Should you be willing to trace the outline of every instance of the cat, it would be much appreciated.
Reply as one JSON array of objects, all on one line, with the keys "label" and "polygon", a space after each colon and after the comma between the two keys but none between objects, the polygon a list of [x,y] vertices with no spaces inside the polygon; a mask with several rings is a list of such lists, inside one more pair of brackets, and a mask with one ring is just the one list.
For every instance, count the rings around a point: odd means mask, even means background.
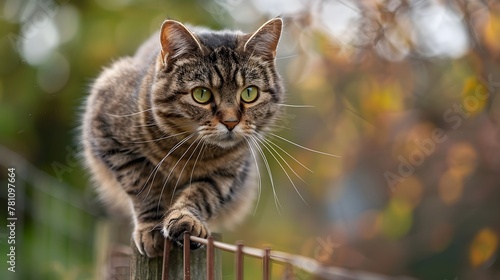
[{"label": "cat", "polygon": [[[134,56],[119,59],[103,70],[92,85],[85,106],[82,121],[82,141],[84,158],[100,197],[114,209],[129,216],[133,222],[133,240],[140,253],[151,258],[162,255],[164,236],[182,245],[182,235],[186,231],[195,236],[206,238],[214,228],[238,223],[250,209],[257,193],[255,175],[257,171],[255,153],[253,147],[282,114],[284,86],[276,67],[276,51],[281,35],[283,23],[281,18],[274,18],[265,23],[256,32],[247,34],[237,31],[213,31],[206,28],[186,26],[175,20],[165,20],[159,31],[139,47]],[[191,243],[191,247],[196,248],[201,244]]]}]

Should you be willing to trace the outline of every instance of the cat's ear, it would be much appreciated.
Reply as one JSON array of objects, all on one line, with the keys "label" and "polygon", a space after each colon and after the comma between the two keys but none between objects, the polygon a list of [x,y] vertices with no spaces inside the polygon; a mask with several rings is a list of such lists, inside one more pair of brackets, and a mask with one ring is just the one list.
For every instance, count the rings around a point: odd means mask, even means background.
[{"label": "cat's ear", "polygon": [[244,50],[252,52],[253,54],[262,56],[268,59],[274,59],[276,55],[276,51],[281,35],[282,30],[283,22],[281,18],[275,18],[270,20],[264,24],[254,33],[250,37],[247,41],[244,46]]},{"label": "cat's ear", "polygon": [[162,23],[160,34],[161,51],[162,61],[165,63],[170,60],[174,59],[187,54],[191,54],[202,51],[201,45],[192,32],[187,29],[183,24],[177,21],[173,20],[167,20]]}]

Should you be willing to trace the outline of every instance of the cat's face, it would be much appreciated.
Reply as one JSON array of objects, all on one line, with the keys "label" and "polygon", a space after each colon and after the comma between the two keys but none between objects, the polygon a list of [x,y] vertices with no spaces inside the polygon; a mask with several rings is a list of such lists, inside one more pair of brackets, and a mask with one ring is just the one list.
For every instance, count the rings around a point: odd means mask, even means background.
[{"label": "cat's face", "polygon": [[283,86],[275,68],[275,54],[281,31],[282,19],[274,19],[265,24],[256,32],[248,35],[237,32],[215,32],[202,30],[195,35],[179,22],[167,21],[163,24],[161,34],[162,54],[160,58],[157,80],[153,86],[153,110],[156,121],[163,130],[170,133],[182,133],[186,132],[186,136],[194,133],[193,139],[200,138],[206,143],[225,148],[231,147],[268,129],[281,112],[280,105],[283,93]]}]

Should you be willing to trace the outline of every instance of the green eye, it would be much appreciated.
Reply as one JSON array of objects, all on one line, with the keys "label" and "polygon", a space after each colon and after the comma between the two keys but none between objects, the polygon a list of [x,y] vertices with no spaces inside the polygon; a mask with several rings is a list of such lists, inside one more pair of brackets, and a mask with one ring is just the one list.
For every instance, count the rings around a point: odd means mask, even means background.
[{"label": "green eye", "polygon": [[195,101],[201,104],[206,104],[211,101],[212,97],[212,94],[210,90],[206,88],[202,87],[198,87],[192,90],[192,96]]},{"label": "green eye", "polygon": [[258,98],[259,94],[257,87],[251,86],[246,88],[241,92],[241,98],[244,102],[249,103],[253,102]]}]

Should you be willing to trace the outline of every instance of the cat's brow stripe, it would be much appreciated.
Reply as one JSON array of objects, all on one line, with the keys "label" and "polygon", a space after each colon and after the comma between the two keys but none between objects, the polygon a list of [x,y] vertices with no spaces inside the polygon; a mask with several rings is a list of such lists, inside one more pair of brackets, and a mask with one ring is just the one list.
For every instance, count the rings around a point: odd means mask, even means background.
[{"label": "cat's brow stripe", "polygon": [[218,64],[215,64],[214,66],[215,74],[216,72],[218,79],[219,77],[219,86],[218,86],[219,88],[225,83],[224,76],[221,71]]}]

